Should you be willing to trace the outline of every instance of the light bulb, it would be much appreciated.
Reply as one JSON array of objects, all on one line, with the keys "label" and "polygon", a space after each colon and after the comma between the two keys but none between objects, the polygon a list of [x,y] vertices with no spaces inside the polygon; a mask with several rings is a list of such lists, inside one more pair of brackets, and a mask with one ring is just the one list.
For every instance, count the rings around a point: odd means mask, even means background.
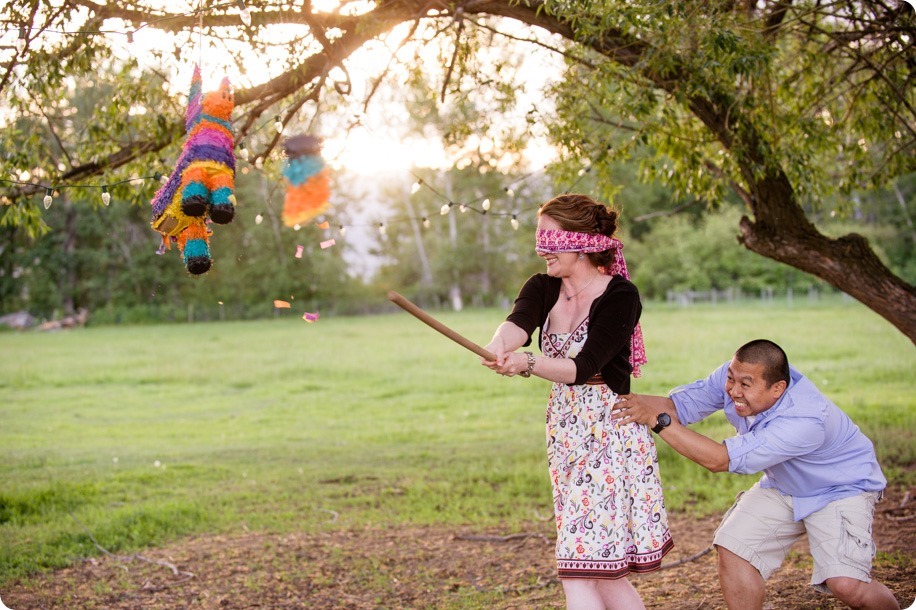
[{"label": "light bulb", "polygon": [[468,208],[464,203],[460,204],[459,209],[461,213],[466,213],[468,209]]},{"label": "light bulb", "polygon": [[101,198],[104,205],[107,206],[110,204],[111,196],[108,190],[107,186],[103,186]]},{"label": "light bulb", "polygon": [[255,218],[255,221],[257,225],[260,225],[263,221],[263,217],[261,214],[257,214]]},{"label": "light bulb", "polygon": [[43,204],[45,209],[49,209],[52,204],[53,200],[52,193],[52,189],[48,188],[46,190],[46,194],[43,199]]},{"label": "light bulb", "polygon": [[421,186],[421,182],[418,181],[413,184],[411,188],[411,194],[414,194],[420,190]]},{"label": "light bulb", "polygon": [[483,200],[482,205],[482,209],[485,211],[489,211],[491,204],[489,198]]},{"label": "light bulb", "polygon": [[424,217],[422,221],[424,228],[429,228],[431,223],[430,222],[429,218],[425,217]]},{"label": "light bulb", "polygon": [[384,224],[385,223],[379,223],[378,229],[379,233],[382,237],[386,235],[386,228]]},{"label": "light bulb", "polygon": [[297,224],[294,225],[293,228],[295,231],[299,231],[301,229],[301,225],[297,223]]},{"label": "light bulb", "polygon": [[342,224],[340,227],[339,225],[339,233],[341,237],[344,237],[346,233],[346,226],[345,228]]},{"label": "light bulb", "polygon": [[444,216],[449,214],[451,207],[451,205],[452,204],[448,203],[443,205],[440,209],[440,214]]},{"label": "light bulb", "polygon": [[519,223],[515,215],[513,215],[510,221],[511,227],[512,225],[513,230],[518,230],[519,226]]},{"label": "light bulb", "polygon": [[506,194],[510,197],[512,197],[514,196],[514,192],[512,189],[507,187],[505,190]]},{"label": "light bulb", "polygon": [[249,152],[245,146],[241,145],[239,152],[239,156],[242,160],[247,162],[249,159]]},{"label": "light bulb", "polygon": [[282,134],[283,132],[284,126],[279,116],[275,117],[275,122],[274,127],[278,134]]}]

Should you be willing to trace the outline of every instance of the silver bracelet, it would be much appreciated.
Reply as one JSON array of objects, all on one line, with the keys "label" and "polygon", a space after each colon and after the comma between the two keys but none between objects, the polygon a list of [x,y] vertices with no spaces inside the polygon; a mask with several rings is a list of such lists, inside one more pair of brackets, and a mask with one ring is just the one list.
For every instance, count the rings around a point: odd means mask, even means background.
[{"label": "silver bracelet", "polygon": [[529,351],[524,352],[527,357],[527,369],[524,371],[519,373],[520,376],[527,378],[531,377],[535,364],[535,357],[533,353]]}]

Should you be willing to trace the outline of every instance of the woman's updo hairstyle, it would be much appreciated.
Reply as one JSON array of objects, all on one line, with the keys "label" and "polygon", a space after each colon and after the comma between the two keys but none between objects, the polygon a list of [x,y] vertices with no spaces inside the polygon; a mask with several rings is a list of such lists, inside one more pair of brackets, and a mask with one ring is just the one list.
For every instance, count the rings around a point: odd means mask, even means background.
[{"label": "woman's updo hairstyle", "polygon": [[[563,230],[592,234],[601,234],[613,238],[618,227],[617,222],[619,214],[616,209],[597,202],[589,196],[582,194],[564,194],[556,197],[543,204],[539,210],[538,215],[547,215],[558,223]],[[614,250],[586,254],[596,267],[607,267],[613,263],[616,254]]]}]

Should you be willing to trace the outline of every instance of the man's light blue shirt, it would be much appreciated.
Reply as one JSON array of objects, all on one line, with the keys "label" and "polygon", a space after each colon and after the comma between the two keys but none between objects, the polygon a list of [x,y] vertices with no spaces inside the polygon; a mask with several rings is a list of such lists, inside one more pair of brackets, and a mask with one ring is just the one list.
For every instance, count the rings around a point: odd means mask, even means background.
[{"label": "man's light blue shirt", "polygon": [[674,389],[669,395],[676,405],[678,418],[684,426],[696,422],[721,409],[738,434],[724,441],[729,455],[729,471],[740,474],[765,473],[760,481],[761,487],[772,488],[793,498],[794,518],[799,521],[833,501],[865,492],[876,492],[884,489],[887,483],[878,463],[872,442],[864,435],[848,416],[823,395],[812,382],[794,368],[790,369],[790,385],[774,406],[757,415],[752,422],[736,413],[734,403],[725,390],[729,361],[705,378]]}]

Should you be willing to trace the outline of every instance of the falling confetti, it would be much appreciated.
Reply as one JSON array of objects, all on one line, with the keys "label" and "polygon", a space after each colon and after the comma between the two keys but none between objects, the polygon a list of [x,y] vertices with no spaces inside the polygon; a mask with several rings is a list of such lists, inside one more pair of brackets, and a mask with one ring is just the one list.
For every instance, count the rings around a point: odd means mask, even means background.
[{"label": "falling confetti", "polygon": [[297,247],[295,255],[296,258],[302,258],[303,252],[304,249],[302,245],[297,245]]},{"label": "falling confetti", "polygon": [[305,312],[302,317],[306,322],[311,323],[315,323],[319,318],[319,313],[313,313]]},{"label": "falling confetti", "polygon": [[316,227],[324,230],[329,229],[329,225],[330,226],[328,221],[322,221],[324,222],[316,223]]},{"label": "falling confetti", "polygon": [[290,303],[280,300],[274,300],[274,307],[277,308],[290,308]]},{"label": "falling confetti", "polygon": [[321,242],[320,245],[321,248],[324,249],[334,246],[336,243],[335,239],[332,238]]}]

